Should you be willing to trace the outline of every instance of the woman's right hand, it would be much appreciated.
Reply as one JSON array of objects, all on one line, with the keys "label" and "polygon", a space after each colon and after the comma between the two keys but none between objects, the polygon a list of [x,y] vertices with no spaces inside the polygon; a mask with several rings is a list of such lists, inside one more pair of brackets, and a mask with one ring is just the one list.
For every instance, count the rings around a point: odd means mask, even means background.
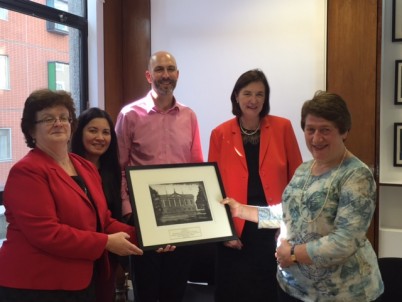
[{"label": "woman's right hand", "polygon": [[128,240],[130,237],[127,233],[123,232],[117,232],[119,233],[109,234],[108,236],[108,240],[105,248],[110,252],[114,253],[120,256],[137,255],[142,255],[143,251],[135,245],[133,244]]}]

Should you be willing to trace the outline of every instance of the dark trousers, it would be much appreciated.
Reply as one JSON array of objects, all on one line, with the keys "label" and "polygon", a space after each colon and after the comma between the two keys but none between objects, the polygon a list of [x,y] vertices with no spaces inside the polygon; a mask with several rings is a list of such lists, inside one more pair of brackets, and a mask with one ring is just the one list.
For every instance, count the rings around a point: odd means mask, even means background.
[{"label": "dark trousers", "polygon": [[197,246],[178,246],[174,252],[158,253],[154,251],[145,251],[142,256],[132,256],[131,260],[132,266],[134,294],[136,302],[179,302],[183,300],[192,261],[192,250]]},{"label": "dark trousers", "polygon": [[276,246],[275,235],[277,230],[272,230],[264,229],[264,239],[263,246],[249,244],[246,242],[242,250],[238,250],[226,247],[220,244],[217,249],[215,293],[215,302],[249,302],[259,302],[276,301],[277,287],[276,273],[277,267],[276,259],[274,255]]},{"label": "dark trousers", "polygon": [[89,302],[96,302],[95,293],[95,288],[93,282],[89,287],[83,290],[74,291],[56,290],[40,290],[20,289],[4,287],[0,287],[0,302],[64,302],[80,302],[84,301]]}]

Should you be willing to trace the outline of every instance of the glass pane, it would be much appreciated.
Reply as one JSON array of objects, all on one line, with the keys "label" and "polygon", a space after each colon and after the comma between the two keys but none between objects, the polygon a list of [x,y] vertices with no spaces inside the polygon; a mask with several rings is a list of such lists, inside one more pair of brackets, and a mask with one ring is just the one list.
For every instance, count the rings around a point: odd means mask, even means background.
[{"label": "glass pane", "polygon": [[0,20],[4,20],[7,21],[8,19],[8,10],[3,8],[0,8]]},{"label": "glass pane", "polygon": [[9,83],[10,79],[9,72],[9,61],[7,56],[3,55],[0,54],[0,89],[8,89],[10,88]]},{"label": "glass pane", "polygon": [[0,162],[3,161],[10,160],[11,158],[11,129],[4,129],[0,128]]},{"label": "glass pane", "polygon": [[[80,84],[82,67],[81,62],[82,44],[80,30],[70,27],[61,33],[56,31],[49,31],[47,21],[27,15],[8,10],[8,22],[0,21],[0,55],[8,58],[9,78],[9,90],[0,89],[0,128],[11,129],[11,158],[0,162],[0,191],[3,190],[10,168],[29,151],[20,128],[20,124],[24,103],[27,97],[34,89],[49,87],[52,80],[55,86],[53,89],[62,88],[70,92],[76,102],[77,114],[79,114],[81,90]],[[4,217],[2,213],[3,207],[0,206],[0,242],[3,235],[5,226]],[[49,66],[52,61],[54,66],[53,74]],[[45,3],[46,0],[34,2]],[[76,3],[82,1],[70,1]]]}]

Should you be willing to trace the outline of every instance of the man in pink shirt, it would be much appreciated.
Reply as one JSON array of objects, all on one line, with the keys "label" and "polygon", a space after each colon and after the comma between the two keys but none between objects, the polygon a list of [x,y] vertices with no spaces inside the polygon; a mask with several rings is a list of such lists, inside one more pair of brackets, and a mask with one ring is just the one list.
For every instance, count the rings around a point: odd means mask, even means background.
[{"label": "man in pink shirt", "polygon": [[[122,207],[123,215],[128,222],[131,217],[132,210],[128,194],[125,170],[127,166],[202,162],[203,158],[198,123],[195,113],[189,108],[177,102],[173,94],[179,75],[175,58],[169,52],[161,51],[153,54],[150,58],[146,78],[152,87],[148,94],[143,98],[126,105],[119,113],[116,124],[116,132],[118,140],[120,161],[123,175],[122,196],[123,202]],[[143,257],[132,257],[135,284],[135,292],[141,302],[166,301],[181,301],[184,293],[191,264],[191,247],[178,247],[174,253],[158,254],[152,251],[144,253]]]}]

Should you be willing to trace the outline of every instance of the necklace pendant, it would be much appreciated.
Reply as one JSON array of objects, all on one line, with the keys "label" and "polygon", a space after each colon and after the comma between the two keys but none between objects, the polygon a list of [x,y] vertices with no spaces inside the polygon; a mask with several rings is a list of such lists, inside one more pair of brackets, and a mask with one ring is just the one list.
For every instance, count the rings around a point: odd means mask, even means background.
[{"label": "necklace pendant", "polygon": [[239,124],[241,132],[245,135],[250,136],[251,136],[257,133],[260,129],[260,122],[258,125],[257,129],[253,130],[248,130],[244,128],[243,127],[241,122],[239,119]]}]

